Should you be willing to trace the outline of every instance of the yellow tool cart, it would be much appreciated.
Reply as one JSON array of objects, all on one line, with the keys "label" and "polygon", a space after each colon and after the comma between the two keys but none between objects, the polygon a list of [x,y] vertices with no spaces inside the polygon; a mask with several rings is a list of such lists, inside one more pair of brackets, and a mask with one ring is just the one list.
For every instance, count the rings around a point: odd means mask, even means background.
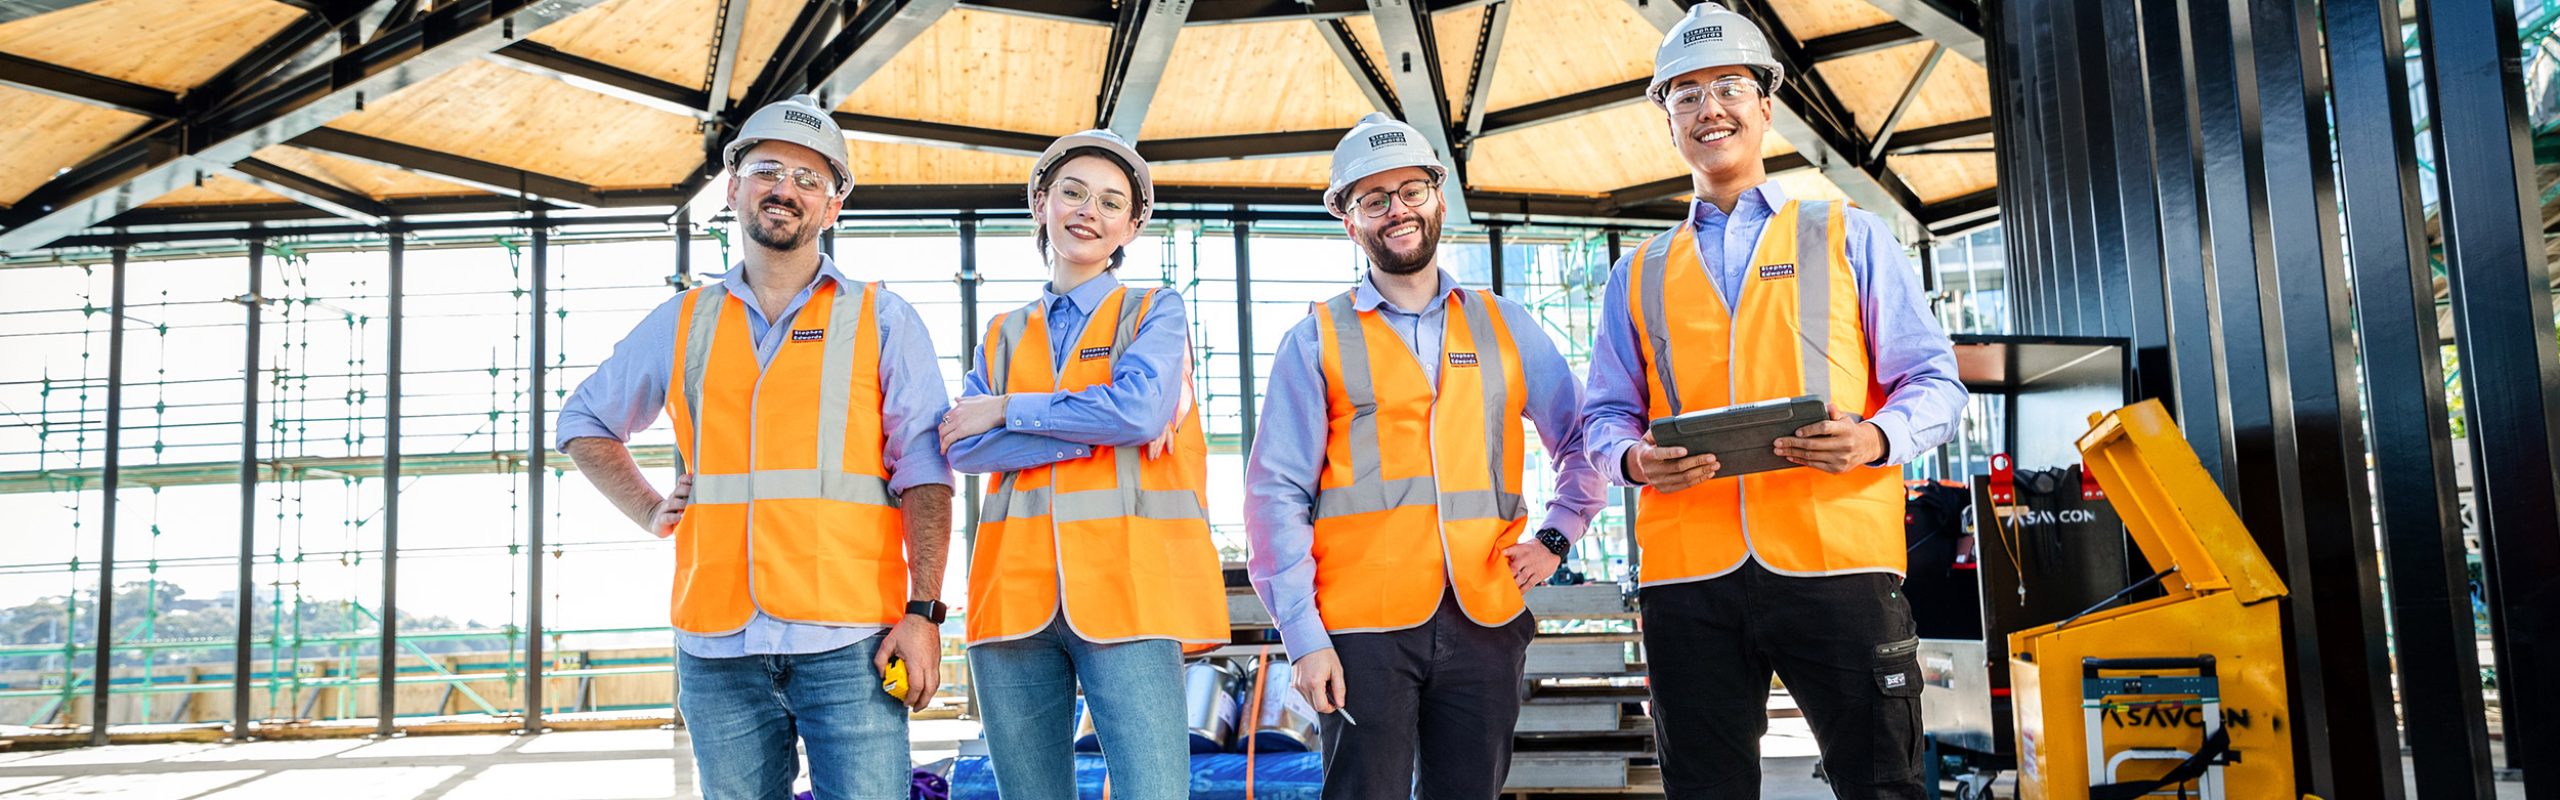
[{"label": "yellow tool cart", "polygon": [[2019,757],[2019,796],[2024,800],[2100,800],[2151,795],[2209,798],[2295,798],[2280,611],[2287,590],[2158,400],[2092,416],[2092,429],[2076,442],[2084,460],[2155,573],[2119,596],[2156,584],[2164,596],[2083,613],[2062,622],[2018,632],[2008,637]]}]

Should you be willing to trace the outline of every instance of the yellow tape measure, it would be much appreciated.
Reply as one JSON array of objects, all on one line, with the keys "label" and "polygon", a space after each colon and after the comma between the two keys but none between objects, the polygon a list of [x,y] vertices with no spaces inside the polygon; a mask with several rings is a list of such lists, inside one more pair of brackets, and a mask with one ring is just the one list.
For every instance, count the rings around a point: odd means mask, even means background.
[{"label": "yellow tape measure", "polygon": [[883,672],[882,691],[904,703],[908,687],[908,680],[906,667],[902,657],[892,656]]}]

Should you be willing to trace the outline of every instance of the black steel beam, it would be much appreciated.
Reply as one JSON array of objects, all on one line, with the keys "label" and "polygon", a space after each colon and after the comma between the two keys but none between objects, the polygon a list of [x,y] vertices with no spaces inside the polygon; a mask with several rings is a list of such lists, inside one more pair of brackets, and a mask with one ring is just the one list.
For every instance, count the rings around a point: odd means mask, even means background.
[{"label": "black steel beam", "polygon": [[[2255,155],[2254,135],[2242,122],[2256,117],[2255,88],[2238,80],[2241,63],[2234,55],[2234,29],[2224,0],[2188,0],[2188,42],[2198,136],[2199,190],[2204,210],[2199,219],[2208,243],[2208,335],[2213,344],[2218,426],[2227,436],[2221,443],[2224,489],[2262,548],[2281,564],[2282,546],[2279,494],[2272,475],[2273,446],[2267,359],[2260,333],[2253,217],[2264,212],[2253,206],[2247,159]],[[2186,424],[2204,424],[2200,414],[2185,419]]]},{"label": "black steel beam", "polygon": [[670,83],[626,69],[568,53],[538,42],[524,40],[492,52],[487,58],[497,64],[562,82],[586,90],[668,113],[705,120],[711,116],[709,95],[703,91]]},{"label": "black steel beam", "polygon": [[[1632,208],[1681,197],[1693,193],[1695,188],[1691,176],[1683,175],[1610,191],[1602,204],[1603,208]],[[1813,168],[1812,163],[1802,154],[1792,152],[1764,159],[1764,171],[1771,177]]]},{"label": "black steel beam", "polygon": [[729,109],[730,93],[744,37],[749,3],[744,0],[721,0],[719,5],[721,25],[713,31],[715,38],[708,52],[706,76],[702,91],[706,101],[703,109],[715,120]]},{"label": "black steel beam", "polygon": [[1866,152],[1866,160],[1871,163],[1881,162],[1892,138],[1902,120],[1948,52],[1946,47],[1939,45],[1932,48],[1912,77],[1884,120],[1880,124]]},{"label": "black steel beam", "polygon": [[2340,171],[2366,379],[2363,384],[2375,420],[2371,450],[2388,568],[2400,707],[2412,756],[2417,796],[2490,800],[2494,794],[2465,551],[2458,510],[2431,269],[2423,215],[2399,3],[2395,0],[2334,0],[2326,5],[2327,58],[2335,100],[2340,107],[2375,109],[2375,117],[2363,123],[2336,127],[2338,161],[2360,167]]},{"label": "black steel beam", "polygon": [[2366,444],[2351,326],[2350,289],[2339,247],[2341,238],[2320,23],[2311,3],[2293,0],[2247,0],[2261,107],[2262,187],[2273,259],[2259,262],[2261,287],[2272,289],[2268,349],[2281,352],[2278,470],[2290,472],[2301,507],[2286,520],[2296,664],[2294,692],[2311,716],[2296,716],[2296,735],[2316,754],[2297,782],[2299,790],[2333,800],[2396,800],[2406,796],[2379,575],[2379,557],[2372,525]]},{"label": "black steel beam", "polygon": [[58,11],[85,5],[97,0],[13,0],[7,3],[0,3],[0,24],[31,18]]},{"label": "black steel beam", "polygon": [[1986,47],[1981,31],[1982,7],[1970,0],[1871,0],[1871,4],[1924,35],[1941,43],[1978,64],[1986,60]]},{"label": "black steel beam", "polygon": [[1340,19],[1327,19],[1316,22],[1319,36],[1324,40],[1375,110],[1402,119],[1402,107],[1395,86],[1378,63],[1376,54],[1369,53],[1360,43],[1348,24]]},{"label": "black steel beam", "polygon": [[1645,92],[1649,79],[1636,79],[1628,81],[1485,113],[1478,136],[1490,136],[1515,131],[1537,125],[1646,101]]},{"label": "black steel beam", "polygon": [[2499,639],[2499,690],[2508,764],[2522,771],[2528,799],[2560,798],[2560,713],[2560,577],[2560,356],[2555,355],[2552,299],[2523,92],[2514,3],[2505,0],[2420,0],[2417,9],[2438,178],[2445,261],[2459,349],[2479,526]]},{"label": "black steel beam", "polygon": [[1345,129],[1248,134],[1141,141],[1137,147],[1139,154],[1151,163],[1162,164],[1328,154],[1349,130]]},{"label": "black steel beam", "polygon": [[2108,87],[2104,124],[2115,145],[2111,182],[2098,190],[2114,193],[2122,244],[2126,315],[2122,327],[2131,344],[2134,398],[2173,398],[2175,389],[2162,254],[2162,236],[2150,115],[2151,94],[2146,74],[2141,10],[2131,2],[2107,4],[2097,10],[2101,54],[2100,69]]},{"label": "black steel beam", "polygon": [[2184,0],[2142,0],[2143,56],[2151,88],[2148,97],[2165,308],[2175,395],[2162,398],[2178,418],[2182,432],[2205,468],[2229,494],[2232,488],[2226,473],[2227,440],[2218,407],[2219,386],[2212,329],[2210,240],[2203,209],[2196,114]]},{"label": "black steel beam", "polygon": [[1238,381],[1241,421],[1240,441],[1242,450],[1250,453],[1257,429],[1257,399],[1262,391],[1256,380],[1256,353],[1253,341],[1254,326],[1251,271],[1250,222],[1239,219],[1232,223],[1235,264],[1235,281],[1239,369]]},{"label": "black steel beam", "polygon": [[1166,73],[1177,36],[1194,3],[1189,0],[1124,0],[1119,6],[1096,99],[1094,127],[1111,130],[1128,141],[1136,141],[1155,94]]},{"label": "black steel beam", "polygon": [[[1469,170],[1452,132],[1445,81],[1441,73],[1441,60],[1428,7],[1414,4],[1419,0],[1367,0],[1378,38],[1380,63],[1401,102],[1402,120],[1417,130],[1454,173],[1452,183],[1466,187]],[[1447,221],[1463,224],[1471,221],[1464,191],[1444,195]]]},{"label": "black steel beam", "polygon": [[261,468],[257,454],[259,422],[263,316],[264,239],[252,238],[247,241],[247,292],[240,298],[244,311],[244,328],[239,495],[235,600],[236,622],[232,690],[232,718],[228,741],[243,742],[256,739],[252,701],[254,621],[257,615],[254,578],[258,480]]},{"label": "black steel beam", "polygon": [[1976,223],[1989,216],[1998,213],[2002,208],[1997,186],[1939,201],[1922,207],[1916,215],[1926,230],[1943,235],[1952,228]]},{"label": "black steel beam", "polygon": [[[124,377],[124,332],[127,313],[127,248],[117,247],[112,254],[106,425],[101,482],[102,496],[98,590],[94,604],[97,629],[91,664],[90,746],[107,746],[112,717],[111,702],[116,619],[114,606],[117,529],[121,479]],[[75,638],[66,630],[65,641]]]},{"label": "black steel beam", "polygon": [[[306,52],[314,51],[360,20],[363,11],[374,3],[370,0],[333,0],[312,5],[319,11],[309,10],[228,65],[213,77],[187,91],[183,99],[184,111],[191,116],[217,109],[263,88],[262,83]],[[389,34],[392,29],[386,28],[381,34]]]},{"label": "black steel beam", "polygon": [[389,214],[388,208],[367,195],[255,158],[241,160],[226,172],[235,178],[285,196],[299,203],[330,214],[365,223],[378,224]]},{"label": "black steel beam", "polygon": [[1491,78],[1495,74],[1508,24],[1512,5],[1507,2],[1498,2],[1488,7],[1479,28],[1475,43],[1463,101],[1455,126],[1463,131],[1461,143],[1469,143],[1480,134],[1483,128]]},{"label": "black steel beam", "polygon": [[1888,49],[1927,40],[1921,33],[1899,22],[1887,22],[1868,27],[1817,37],[1803,43],[1803,49],[1809,59],[1816,63],[1840,59]]},{"label": "black steel beam", "polygon": [[93,74],[9,53],[0,53],[0,85],[63,99],[159,119],[173,118],[181,114],[179,99],[175,94],[156,88]]},{"label": "black steel beam", "polygon": [[380,480],[383,493],[381,573],[376,688],[377,715],[375,733],[378,738],[394,735],[397,712],[398,619],[398,578],[403,420],[402,410],[405,340],[405,236],[395,224],[387,233],[387,313],[383,468]]},{"label": "black steel beam", "polygon": [[954,0],[897,0],[893,2],[874,2],[858,11],[817,60],[806,82],[823,106],[830,108],[841,103],[899,52],[937,22],[955,5]]},{"label": "black steel beam", "polygon": [[454,155],[428,148],[327,128],[317,128],[290,139],[290,144],[307,149],[534,201],[547,200],[582,206],[597,206],[605,203],[594,188],[579,182]]},{"label": "black steel beam", "polygon": [[837,111],[831,115],[844,131],[863,137],[1006,154],[1036,156],[1044,150],[1054,137],[1036,134],[976,128],[967,126],[852,113]]},{"label": "black steel beam", "polygon": [[[1319,21],[1338,20],[1367,14],[1369,10],[1362,0],[1194,0],[1187,25],[1194,26],[1298,20]],[[1114,25],[1116,17],[1111,4],[1068,0],[963,0],[959,7],[1065,22],[1102,26]],[[1429,0],[1428,7],[1435,13],[1453,11],[1490,4],[1494,0]]]}]

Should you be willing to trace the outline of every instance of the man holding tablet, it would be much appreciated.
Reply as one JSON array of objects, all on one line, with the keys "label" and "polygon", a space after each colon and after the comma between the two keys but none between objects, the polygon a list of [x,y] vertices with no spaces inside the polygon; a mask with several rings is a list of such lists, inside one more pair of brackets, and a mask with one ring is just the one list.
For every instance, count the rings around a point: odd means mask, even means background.
[{"label": "man holding tablet", "polygon": [[[1649,92],[1697,190],[1688,221],[1651,238],[1615,266],[1603,295],[1584,422],[1593,463],[1621,484],[1643,487],[1634,527],[1641,556],[1641,617],[1651,670],[1649,691],[1669,797],[1756,796],[1770,676],[1780,677],[1811,724],[1836,794],[1845,797],[1921,797],[1920,680],[1911,612],[1898,590],[1904,563],[1902,463],[1952,439],[1965,399],[1948,340],[1930,313],[1901,245],[1879,218],[1844,203],[1793,199],[1765,173],[1760,154],[1773,111],[1769,94],[1785,76],[1765,35],[1747,19],[1710,1],[1698,4],[1663,38]],[[1719,457],[1673,445],[1652,433],[1786,409],[1805,396],[1828,407],[1804,425],[1760,434],[1781,468],[1719,478]],[[1723,414],[1683,415],[1748,405]]]}]

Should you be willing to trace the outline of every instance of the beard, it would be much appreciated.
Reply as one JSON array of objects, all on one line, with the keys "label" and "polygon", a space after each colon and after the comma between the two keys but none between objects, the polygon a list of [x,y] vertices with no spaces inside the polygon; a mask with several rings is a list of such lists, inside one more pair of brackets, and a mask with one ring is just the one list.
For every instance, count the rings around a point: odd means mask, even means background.
[{"label": "beard", "polygon": [[[793,199],[774,197],[761,200],[757,203],[757,212],[750,217],[745,228],[749,239],[759,246],[776,251],[788,251],[797,249],[813,240],[815,228],[804,205]],[[772,220],[765,218],[761,212],[766,208],[781,208],[801,215],[795,220]]]},{"label": "beard", "polygon": [[1376,268],[1393,275],[1409,275],[1424,269],[1433,262],[1441,232],[1443,213],[1416,216],[1412,223],[1419,226],[1420,244],[1410,255],[1397,253],[1385,240],[1385,231],[1406,224],[1401,222],[1361,232],[1356,240]]}]

